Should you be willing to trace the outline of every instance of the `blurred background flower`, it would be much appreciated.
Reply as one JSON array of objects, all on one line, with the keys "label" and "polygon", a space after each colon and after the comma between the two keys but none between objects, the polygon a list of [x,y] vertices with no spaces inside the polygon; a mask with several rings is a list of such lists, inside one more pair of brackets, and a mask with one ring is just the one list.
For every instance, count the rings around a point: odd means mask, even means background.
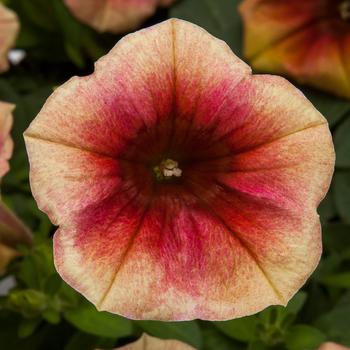
[{"label": "blurred background flower", "polygon": [[[0,202],[0,274],[4,272],[10,261],[19,256],[20,252],[17,249],[19,245],[31,245],[31,236],[30,232],[22,222],[17,218],[15,214],[11,212],[1,200]],[[0,101],[0,177],[7,173],[9,169],[8,161],[12,153],[13,143],[9,133],[13,122],[12,113],[14,106]]]},{"label": "blurred background flower", "polygon": [[95,29],[101,32],[123,33],[124,32],[135,29],[146,19],[155,13],[158,6],[168,6],[175,0],[64,0],[66,4],[72,12],[78,19],[91,26]]},{"label": "blurred background flower", "polygon": [[257,70],[270,73],[281,74],[286,74],[301,83],[310,85],[338,95],[344,97],[350,98],[350,0],[296,0],[290,1],[268,0],[244,0],[240,8],[244,23],[244,52],[245,56]]},{"label": "blurred background flower", "polygon": [[174,340],[163,340],[149,336],[145,333],[139,340],[131,344],[122,347],[117,349],[126,350],[195,350],[194,348],[184,343]]},{"label": "blurred background flower", "polygon": [[19,24],[17,16],[15,13],[0,3],[0,73],[5,71],[9,68],[7,57],[8,52],[15,43],[17,35],[19,31]]},{"label": "blurred background flower", "polygon": [[332,342],[328,342],[321,345],[318,350],[349,350],[349,348]]}]

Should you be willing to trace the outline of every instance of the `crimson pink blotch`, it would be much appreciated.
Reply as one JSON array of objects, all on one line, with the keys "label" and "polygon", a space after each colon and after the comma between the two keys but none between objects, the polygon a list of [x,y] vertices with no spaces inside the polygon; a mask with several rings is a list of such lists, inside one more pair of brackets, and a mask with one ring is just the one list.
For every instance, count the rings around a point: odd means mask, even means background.
[{"label": "crimson pink blotch", "polygon": [[232,53],[227,45],[191,23],[173,19],[125,37],[104,57],[97,62],[95,72],[84,78],[74,77],[55,91],[24,134],[31,164],[31,186],[38,205],[59,228],[54,237],[55,266],[64,280],[81,293],[101,310],[106,310],[135,319],[182,320],[197,318],[215,320],[229,319],[255,313],[272,304],[285,304],[304,283],[318,263],[321,252],[320,224],[316,208],[328,189],[334,167],[334,149],[326,120],[297,89],[282,78],[265,75],[252,75],[249,67]]}]

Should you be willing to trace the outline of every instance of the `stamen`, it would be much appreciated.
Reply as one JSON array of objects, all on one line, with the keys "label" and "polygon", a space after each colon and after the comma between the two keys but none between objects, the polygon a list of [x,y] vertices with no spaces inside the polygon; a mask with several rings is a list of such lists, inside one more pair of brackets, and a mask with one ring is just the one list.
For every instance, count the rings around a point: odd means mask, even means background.
[{"label": "stamen", "polygon": [[171,159],[168,159],[163,162],[162,162],[160,167],[165,177],[173,177],[171,176],[179,177],[182,175],[182,171],[179,167],[178,169],[178,162],[175,161]]},{"label": "stamen", "polygon": [[349,0],[345,0],[339,5],[339,9],[340,15],[343,20],[350,20],[350,2]]},{"label": "stamen", "polygon": [[162,161],[160,165],[153,168],[153,170],[158,180],[171,179],[169,178],[176,177],[181,177],[182,173],[182,171],[178,166],[178,162],[175,161],[171,159],[167,159],[164,161]]}]

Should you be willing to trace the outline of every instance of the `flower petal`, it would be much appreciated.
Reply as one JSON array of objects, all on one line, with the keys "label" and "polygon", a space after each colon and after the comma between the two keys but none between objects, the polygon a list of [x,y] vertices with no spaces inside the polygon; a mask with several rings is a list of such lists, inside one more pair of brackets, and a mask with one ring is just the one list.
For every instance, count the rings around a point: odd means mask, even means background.
[{"label": "flower petal", "polygon": [[282,2],[278,0],[244,0],[240,6],[240,11],[242,15],[244,23],[244,51],[247,58],[251,59],[263,51],[301,28],[303,28],[316,19],[321,16],[320,9],[323,7],[316,1],[295,0],[292,2]]},{"label": "flower petal", "polygon": [[8,65],[7,54],[9,49],[14,45],[17,35],[19,31],[19,24],[17,16],[14,12],[10,10],[0,3],[0,72],[4,72],[8,69]]},{"label": "flower petal", "polygon": [[289,36],[282,41],[272,46],[252,59],[252,64],[256,69],[265,71],[271,73],[288,74],[296,78],[299,82],[332,92],[344,97],[350,98],[350,62],[345,54],[348,49],[344,44],[350,40],[350,35],[340,37],[335,33],[325,30],[334,20],[330,19],[310,26],[306,29]]},{"label": "flower petal", "polygon": [[323,344],[317,349],[320,350],[349,350],[349,348],[332,342],[327,342]]},{"label": "flower petal", "polygon": [[133,343],[124,346],[117,349],[126,350],[194,350],[194,348],[188,345],[177,340],[166,340],[160,339],[144,334],[139,340]]},{"label": "flower petal", "polygon": [[301,83],[310,85],[344,97],[350,98],[350,63],[347,53],[349,45],[348,23],[341,19],[337,2],[311,1],[298,0],[289,2],[281,2],[277,0],[245,0],[240,7],[244,23],[244,48],[245,54],[254,68],[260,71],[269,73],[286,74]]},{"label": "flower petal", "polygon": [[174,0],[64,0],[67,6],[78,19],[101,32],[105,32],[120,33],[137,28],[148,17],[152,16],[156,10],[158,6],[169,6]]},{"label": "flower petal", "polygon": [[5,103],[0,101],[0,178],[8,172],[9,168],[8,160],[9,160],[12,154],[13,148],[13,143],[10,134],[11,129],[13,120],[12,116],[12,112],[14,108],[13,104]]}]

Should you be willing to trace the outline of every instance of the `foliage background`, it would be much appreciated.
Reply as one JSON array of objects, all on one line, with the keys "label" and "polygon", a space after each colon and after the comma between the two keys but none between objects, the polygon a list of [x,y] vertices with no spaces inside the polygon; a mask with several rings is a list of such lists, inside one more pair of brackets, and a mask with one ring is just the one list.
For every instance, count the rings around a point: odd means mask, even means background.
[{"label": "foliage background", "polygon": [[[31,194],[28,179],[28,164],[22,134],[55,87],[64,82],[73,75],[85,75],[93,72],[93,62],[111,49],[121,36],[99,34],[74,19],[69,13],[61,0],[1,0],[19,15],[22,29],[16,46],[26,50],[27,58],[19,65],[0,77],[0,100],[16,103],[15,121],[12,133],[15,143],[15,150],[11,162],[11,170],[1,185],[3,199],[35,233],[35,244],[31,250],[22,248],[23,258],[14,262],[0,281],[15,275],[17,285],[0,298],[0,347],[9,350],[16,349],[85,350],[99,347],[110,348],[123,345],[136,339],[144,332],[162,338],[175,338],[191,344],[201,350],[262,349],[315,350],[323,341],[330,340],[350,346],[350,102],[304,87],[300,88],[327,118],[333,133],[337,155],[336,170],[330,192],[319,209],[323,226],[324,252],[320,265],[303,289],[293,299],[287,308],[271,307],[256,315],[226,322],[210,322],[198,321],[170,323],[146,321],[132,321],[105,312],[99,313],[95,308],[63,282],[55,271],[52,258],[52,235],[55,230],[44,214],[39,211]],[[228,43],[236,54],[241,55],[241,24],[237,9],[240,0],[179,0],[172,8],[160,11],[143,25],[148,26],[171,17],[182,18],[198,24]]]}]

